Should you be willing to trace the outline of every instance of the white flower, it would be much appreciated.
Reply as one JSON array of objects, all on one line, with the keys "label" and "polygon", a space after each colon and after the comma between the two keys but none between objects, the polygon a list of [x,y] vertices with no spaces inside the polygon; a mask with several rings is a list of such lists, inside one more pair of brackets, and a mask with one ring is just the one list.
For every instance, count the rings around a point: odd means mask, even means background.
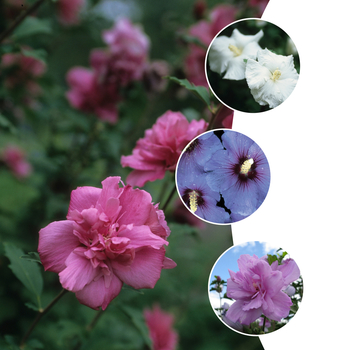
[{"label": "white flower", "polygon": [[269,105],[270,108],[274,108],[286,100],[296,86],[299,76],[294,66],[293,55],[287,56],[278,55],[265,48],[264,50],[259,50],[257,54],[257,61],[252,59],[247,59],[246,70],[246,77],[247,83],[256,102],[257,102],[261,105]]},{"label": "white flower", "polygon": [[237,80],[241,80],[245,78],[245,59],[252,58],[256,58],[257,53],[261,48],[258,43],[263,35],[263,31],[261,29],[256,35],[244,35],[240,33],[238,29],[234,29],[231,37],[223,36],[217,37],[213,42],[209,51],[208,57],[210,69],[215,72],[220,74],[226,72],[222,79]]}]

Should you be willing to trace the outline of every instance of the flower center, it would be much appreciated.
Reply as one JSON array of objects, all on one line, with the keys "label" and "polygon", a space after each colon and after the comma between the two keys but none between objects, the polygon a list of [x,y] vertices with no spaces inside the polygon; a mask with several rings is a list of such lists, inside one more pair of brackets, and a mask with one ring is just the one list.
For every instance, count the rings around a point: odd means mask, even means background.
[{"label": "flower center", "polygon": [[277,81],[281,76],[281,71],[277,69],[273,72],[271,79],[274,81]]},{"label": "flower center", "polygon": [[252,165],[254,162],[255,161],[251,158],[246,160],[245,160],[241,166],[241,170],[240,173],[242,174],[246,174],[244,175],[248,174],[249,170],[250,170]]},{"label": "flower center", "polygon": [[198,206],[197,197],[198,199],[198,194],[197,192],[193,190],[193,191],[189,193],[189,196],[190,208],[192,212],[196,212]]},{"label": "flower center", "polygon": [[231,44],[228,47],[230,51],[232,51],[234,55],[234,57],[240,56],[242,54],[242,50],[241,50],[235,46]]}]

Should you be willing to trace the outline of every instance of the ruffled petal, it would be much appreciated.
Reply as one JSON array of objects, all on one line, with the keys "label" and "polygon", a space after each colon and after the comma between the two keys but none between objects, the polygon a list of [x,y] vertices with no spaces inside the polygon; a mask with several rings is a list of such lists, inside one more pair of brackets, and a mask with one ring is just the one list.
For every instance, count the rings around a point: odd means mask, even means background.
[{"label": "ruffled petal", "polygon": [[253,322],[258,318],[260,317],[262,313],[262,309],[260,308],[255,309],[251,309],[248,311],[243,311],[243,307],[244,303],[243,301],[238,300],[231,305],[226,313],[226,317],[230,319],[233,322],[240,322],[241,324],[248,325]]},{"label": "ruffled petal", "polygon": [[39,240],[38,251],[45,270],[52,271],[58,273],[62,271],[66,267],[65,262],[69,254],[80,245],[80,241],[73,233],[73,221],[55,221],[39,231]]},{"label": "ruffled petal", "polygon": [[71,192],[71,196],[70,203],[68,211],[68,215],[69,215],[71,211],[78,210],[76,211],[80,212],[84,209],[88,209],[93,206],[94,208],[100,195],[102,190],[99,188],[87,186],[83,186],[85,187],[79,187]]}]

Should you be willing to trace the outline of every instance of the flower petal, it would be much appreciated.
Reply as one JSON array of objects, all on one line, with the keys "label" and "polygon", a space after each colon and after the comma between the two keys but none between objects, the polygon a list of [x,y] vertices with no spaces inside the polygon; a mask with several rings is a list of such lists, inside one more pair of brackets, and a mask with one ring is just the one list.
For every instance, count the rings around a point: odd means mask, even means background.
[{"label": "flower petal", "polygon": [[95,309],[102,307],[102,310],[105,310],[108,305],[120,292],[123,285],[122,281],[118,277],[111,273],[111,280],[110,284],[108,288],[106,288],[104,278],[103,276],[99,278],[95,281],[94,280],[88,284],[80,291],[76,292],[76,296],[80,303]]},{"label": "flower petal", "polygon": [[71,192],[71,196],[70,203],[68,211],[68,215],[69,215],[71,211],[78,210],[76,211],[80,212],[84,209],[88,209],[93,206],[94,208],[96,204],[102,190],[99,188],[92,187],[88,186],[83,186],[85,187],[79,187]]},{"label": "flower petal", "polygon": [[258,318],[260,317],[262,313],[262,308],[252,309],[248,311],[243,311],[243,308],[244,302],[240,300],[237,301],[236,301],[231,305],[226,313],[226,317],[230,319],[233,322],[239,322],[245,325],[248,325],[253,322]]},{"label": "flower petal", "polygon": [[90,260],[80,255],[76,255],[74,251],[69,254],[69,255],[66,261],[66,268],[59,273],[60,282],[64,288],[72,292],[76,292],[84,288],[88,284],[96,277],[98,273],[98,269],[93,267]]},{"label": "flower petal", "polygon": [[112,264],[114,272],[123,282],[132,287],[136,289],[147,288],[153,288],[160,277],[161,270],[162,270],[165,253],[165,249],[163,248],[157,250],[152,248],[147,247],[140,250],[136,252],[134,260],[130,266],[126,266],[119,264],[117,260],[113,261]]},{"label": "flower petal", "polygon": [[38,251],[45,270],[52,271],[58,273],[62,271],[66,267],[65,262],[69,254],[80,245],[80,241],[73,233],[73,221],[55,221],[39,231],[39,240]]}]

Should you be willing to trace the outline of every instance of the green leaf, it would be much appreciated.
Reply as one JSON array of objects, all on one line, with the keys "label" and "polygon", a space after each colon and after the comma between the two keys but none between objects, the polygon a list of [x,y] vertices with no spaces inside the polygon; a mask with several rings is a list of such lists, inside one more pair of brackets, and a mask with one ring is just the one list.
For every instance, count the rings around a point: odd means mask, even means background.
[{"label": "green leaf", "polygon": [[18,131],[17,130],[14,125],[10,122],[8,120],[4,115],[0,114],[0,127],[2,127],[9,130],[12,134],[14,134]]},{"label": "green leaf", "polygon": [[175,82],[184,87],[188,90],[192,92],[198,97],[205,102],[208,107],[210,108],[210,96],[208,91],[206,87],[202,86],[197,86],[192,83],[191,83],[186,79],[179,79],[175,77],[167,76],[166,78],[170,80]]},{"label": "green leaf", "polygon": [[42,49],[31,50],[27,50],[22,48],[21,51],[22,54],[27,57],[31,57],[41,61],[44,63],[46,63],[47,54],[46,50]]},{"label": "green leaf", "polygon": [[129,290],[131,290],[140,294],[144,294],[145,293],[141,290],[139,290],[125,284],[124,283],[122,289]]},{"label": "green leaf", "polygon": [[24,255],[23,255],[19,258],[24,259],[35,262],[42,264],[42,263],[39,256],[38,252],[29,252],[28,254]]},{"label": "green leaf", "polygon": [[51,34],[52,32],[50,21],[49,21],[45,19],[41,19],[34,17],[29,16],[17,27],[13,34],[13,39],[17,40],[20,39],[35,35],[42,34]]},{"label": "green leaf", "polygon": [[199,46],[205,50],[207,50],[208,46],[206,45],[200,40],[196,37],[190,35],[184,34],[180,33],[182,34],[178,34],[178,37],[187,43],[191,44],[195,44],[195,45]]},{"label": "green leaf", "polygon": [[136,309],[126,306],[121,306],[122,311],[128,316],[129,316],[131,320],[134,325],[140,332],[145,342],[149,349],[152,349],[152,343],[149,336],[149,332],[144,319],[142,312],[139,311],[141,310]]},{"label": "green leaf", "polygon": [[172,233],[172,238],[177,237],[179,237],[183,235],[188,236],[192,236],[197,239],[200,239],[198,232],[198,228],[197,227],[186,224],[172,223],[168,223],[169,228]]},{"label": "green leaf", "polygon": [[35,304],[28,302],[24,304],[26,305],[24,306],[26,306],[31,309],[35,311],[39,311],[38,305],[37,307]]},{"label": "green leaf", "polygon": [[41,307],[41,302],[40,297],[42,292],[43,284],[42,276],[40,270],[39,266],[30,261],[25,259],[20,259],[24,254],[24,252],[10,243],[4,243],[5,255],[9,258],[10,262],[10,268],[18,279],[22,282],[25,287],[35,295],[37,303],[39,310]]},{"label": "green leaf", "polygon": [[268,263],[271,265],[273,262],[278,260],[277,256],[275,255],[273,255],[267,254],[268,258]]}]

